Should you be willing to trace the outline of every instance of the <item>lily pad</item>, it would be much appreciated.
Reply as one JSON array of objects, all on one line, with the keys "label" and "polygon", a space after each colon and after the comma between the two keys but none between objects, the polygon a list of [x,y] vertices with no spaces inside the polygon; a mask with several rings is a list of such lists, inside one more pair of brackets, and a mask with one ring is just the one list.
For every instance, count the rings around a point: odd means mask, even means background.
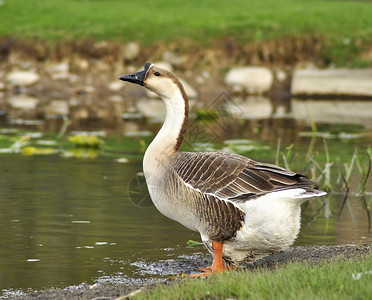
[{"label": "lily pad", "polygon": [[24,147],[22,151],[23,155],[29,156],[34,155],[48,155],[58,153],[59,151],[54,149],[48,148],[38,148],[30,146],[26,147]]},{"label": "lily pad", "polygon": [[74,135],[69,137],[69,141],[75,144],[76,147],[91,148],[100,148],[103,143],[103,141],[96,136],[94,135]]}]

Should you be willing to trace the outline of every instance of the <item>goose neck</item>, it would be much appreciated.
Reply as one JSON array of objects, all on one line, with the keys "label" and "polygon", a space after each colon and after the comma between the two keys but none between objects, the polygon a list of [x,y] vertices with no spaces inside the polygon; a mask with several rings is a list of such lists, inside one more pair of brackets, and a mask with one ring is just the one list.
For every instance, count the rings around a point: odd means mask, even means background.
[{"label": "goose neck", "polygon": [[173,98],[164,98],[162,99],[165,105],[166,114],[164,123],[163,123],[162,127],[148,148],[146,154],[148,153],[155,154],[158,159],[162,157],[166,158],[174,153],[178,152],[183,140],[186,131],[188,120],[188,113],[189,109],[187,97],[181,92],[175,92]]}]

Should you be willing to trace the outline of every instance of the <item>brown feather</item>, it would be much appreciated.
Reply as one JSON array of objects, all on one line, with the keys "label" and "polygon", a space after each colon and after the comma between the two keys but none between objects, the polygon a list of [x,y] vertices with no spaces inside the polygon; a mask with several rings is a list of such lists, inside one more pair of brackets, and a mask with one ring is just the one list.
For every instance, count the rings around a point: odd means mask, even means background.
[{"label": "brown feather", "polygon": [[217,152],[192,153],[188,152],[178,152],[174,169],[181,180],[189,184],[195,189],[223,199],[246,201],[259,194],[262,194],[276,190],[301,187],[314,187],[315,183],[309,180],[304,176],[283,168],[269,164],[257,162],[239,155]]}]

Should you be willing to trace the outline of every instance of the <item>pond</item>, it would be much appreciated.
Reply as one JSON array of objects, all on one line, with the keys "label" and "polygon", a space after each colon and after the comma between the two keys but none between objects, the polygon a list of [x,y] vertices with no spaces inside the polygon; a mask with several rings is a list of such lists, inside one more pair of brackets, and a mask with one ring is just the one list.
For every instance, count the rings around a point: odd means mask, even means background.
[{"label": "pond", "polygon": [[[56,133],[36,131],[32,124],[27,130],[5,125],[0,132],[0,290],[37,289],[75,285],[84,282],[92,284],[107,277],[125,281],[134,278],[147,278],[153,276],[168,276],[169,272],[152,272],[142,266],[147,262],[156,262],[188,257],[195,254],[210,257],[202,245],[188,246],[188,240],[200,241],[199,235],[168,219],[158,212],[149,199],[142,174],[142,159],[144,150],[160,127],[161,123],[130,119],[127,115],[122,128],[115,131],[99,131],[91,134],[104,143],[100,146],[86,147],[76,147],[66,136],[85,136],[86,132],[67,132],[59,141]],[[328,196],[303,204],[302,229],[295,245],[331,245],[365,241],[372,241],[369,212],[372,201],[372,181],[369,177],[363,185],[368,172],[368,157],[371,153],[372,124],[363,119],[363,124],[316,124],[316,129],[301,121],[286,117],[249,120],[244,118],[225,120],[206,111],[201,111],[191,123],[184,150],[214,150],[233,151],[258,160],[284,165],[320,180],[322,188],[328,188]],[[349,186],[349,193],[345,192],[344,181]]]}]

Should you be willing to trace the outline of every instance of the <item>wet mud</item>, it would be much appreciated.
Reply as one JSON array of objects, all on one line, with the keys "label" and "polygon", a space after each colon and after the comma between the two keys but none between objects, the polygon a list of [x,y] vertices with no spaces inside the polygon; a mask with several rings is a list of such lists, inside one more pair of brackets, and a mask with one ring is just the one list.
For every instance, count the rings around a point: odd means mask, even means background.
[{"label": "wet mud", "polygon": [[[105,276],[97,279],[95,284],[91,285],[84,283],[75,286],[71,286],[64,288],[53,288],[25,293],[20,291],[10,291],[4,294],[0,299],[91,299],[125,299],[139,291],[151,288],[158,284],[172,284],[177,275],[182,273],[187,274],[197,272],[199,267],[208,265],[211,261],[211,257],[206,257],[200,254],[196,254],[191,256],[186,256],[176,259],[172,259],[164,261],[151,263],[145,262],[139,262],[135,265],[140,268],[143,274],[152,274],[147,278],[128,278],[124,276]],[[357,259],[362,257],[371,253],[371,245],[367,244],[350,244],[348,245],[326,246],[297,246],[257,261],[247,266],[248,270],[266,269],[273,270],[279,267],[285,266],[288,262],[305,262],[311,265],[315,265],[329,262],[335,259]]]}]

